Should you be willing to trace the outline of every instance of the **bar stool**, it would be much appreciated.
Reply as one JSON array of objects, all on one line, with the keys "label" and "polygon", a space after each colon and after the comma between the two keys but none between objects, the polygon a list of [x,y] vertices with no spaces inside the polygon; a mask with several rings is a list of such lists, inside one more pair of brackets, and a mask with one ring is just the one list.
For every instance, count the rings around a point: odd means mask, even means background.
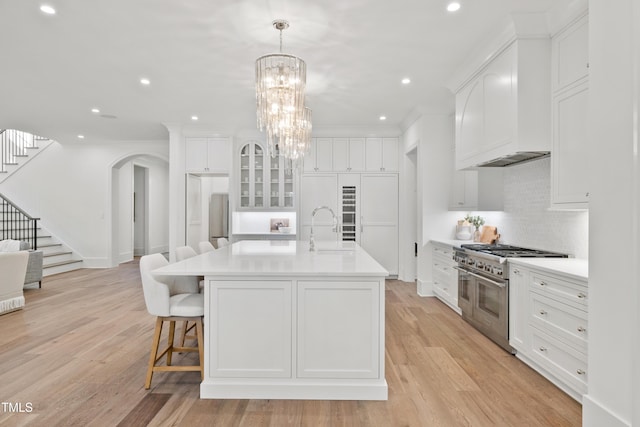
[{"label": "bar stool", "polygon": [[[180,261],[196,256],[197,254],[193,248],[189,246],[183,246],[175,248],[176,261]],[[197,338],[193,335],[186,335],[195,328],[195,323],[189,326],[189,322],[184,322],[181,335],[180,341],[180,345],[184,347],[185,340],[190,339]],[[204,284],[203,278],[199,277],[195,280],[193,276],[186,276],[175,279],[183,281],[196,280],[198,281],[198,292],[202,292]]]},{"label": "bar stool", "polygon": [[[166,258],[160,254],[154,254],[140,257],[140,270],[146,307],[151,315],[157,316],[145,384],[145,389],[150,389],[152,378],[154,372],[178,371],[199,371],[204,380],[204,356],[203,325],[202,321],[204,314],[204,295],[196,292],[184,292],[182,284],[177,284],[173,277],[163,276],[152,276],[151,271],[169,264]],[[197,347],[174,347],[175,321],[195,321]],[[173,352],[199,352],[199,365],[171,365]],[[164,322],[169,322],[169,333],[167,343],[167,348],[158,354],[163,326]],[[158,362],[166,355],[166,366],[159,366]]]},{"label": "bar stool", "polygon": [[202,241],[200,242],[199,243],[199,248],[200,254],[202,254],[216,250],[215,249],[215,247],[208,241]]}]

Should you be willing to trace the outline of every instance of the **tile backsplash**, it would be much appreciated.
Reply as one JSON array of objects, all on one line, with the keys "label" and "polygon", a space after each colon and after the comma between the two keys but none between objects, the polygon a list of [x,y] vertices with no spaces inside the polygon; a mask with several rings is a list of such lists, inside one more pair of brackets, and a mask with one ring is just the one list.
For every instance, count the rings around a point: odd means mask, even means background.
[{"label": "tile backsplash", "polygon": [[550,210],[550,158],[545,158],[504,169],[504,212],[483,212],[477,213],[485,218],[487,224],[496,225],[501,236],[501,243],[568,253],[575,258],[588,259],[588,211],[564,211]]}]

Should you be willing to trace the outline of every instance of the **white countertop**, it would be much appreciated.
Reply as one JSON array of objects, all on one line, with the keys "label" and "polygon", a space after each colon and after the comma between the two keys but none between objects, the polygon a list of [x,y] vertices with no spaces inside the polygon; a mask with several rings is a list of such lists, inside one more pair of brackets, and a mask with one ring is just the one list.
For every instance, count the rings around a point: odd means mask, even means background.
[{"label": "white countertop", "polygon": [[520,265],[527,267],[532,267],[550,272],[564,275],[575,279],[587,281],[588,279],[588,261],[583,259],[567,258],[509,258],[509,264]]},{"label": "white countertop", "polygon": [[434,238],[429,240],[431,241],[431,242],[443,244],[449,246],[456,247],[460,247],[460,245],[465,244],[474,244],[473,240],[464,240],[446,239],[442,239]]},{"label": "white countertop", "polygon": [[217,276],[382,276],[387,276],[388,272],[357,244],[353,242],[316,241],[316,252],[309,251],[309,241],[270,240],[246,240],[163,267],[154,271],[154,274],[180,275]]}]

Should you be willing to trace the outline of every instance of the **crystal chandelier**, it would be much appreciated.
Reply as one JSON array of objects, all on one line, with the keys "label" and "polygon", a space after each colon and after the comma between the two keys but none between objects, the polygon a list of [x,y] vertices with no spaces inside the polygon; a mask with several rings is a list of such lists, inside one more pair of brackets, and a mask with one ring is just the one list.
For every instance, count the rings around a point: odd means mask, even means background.
[{"label": "crystal chandelier", "polygon": [[280,31],[280,53],[262,56],[256,60],[256,89],[257,111],[257,125],[261,131],[266,130],[267,136],[267,149],[271,156],[281,155],[290,160],[296,160],[304,156],[309,147],[311,139],[311,110],[304,106],[306,79],[306,65],[303,60],[295,56],[282,53],[282,31],[290,26],[285,20],[277,20],[273,22],[274,28]]}]

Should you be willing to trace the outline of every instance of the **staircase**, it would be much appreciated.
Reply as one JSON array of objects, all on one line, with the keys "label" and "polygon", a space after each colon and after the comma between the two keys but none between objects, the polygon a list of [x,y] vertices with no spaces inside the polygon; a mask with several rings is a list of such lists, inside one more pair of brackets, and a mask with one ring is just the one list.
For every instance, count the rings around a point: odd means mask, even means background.
[{"label": "staircase", "polygon": [[[0,240],[8,239],[28,241],[32,249],[43,250],[43,277],[55,274],[82,268],[83,262],[81,258],[54,236],[41,226],[39,219],[33,217],[21,209],[0,193]],[[11,129],[0,129],[0,183],[53,142],[46,138],[40,137],[24,132]]]}]

